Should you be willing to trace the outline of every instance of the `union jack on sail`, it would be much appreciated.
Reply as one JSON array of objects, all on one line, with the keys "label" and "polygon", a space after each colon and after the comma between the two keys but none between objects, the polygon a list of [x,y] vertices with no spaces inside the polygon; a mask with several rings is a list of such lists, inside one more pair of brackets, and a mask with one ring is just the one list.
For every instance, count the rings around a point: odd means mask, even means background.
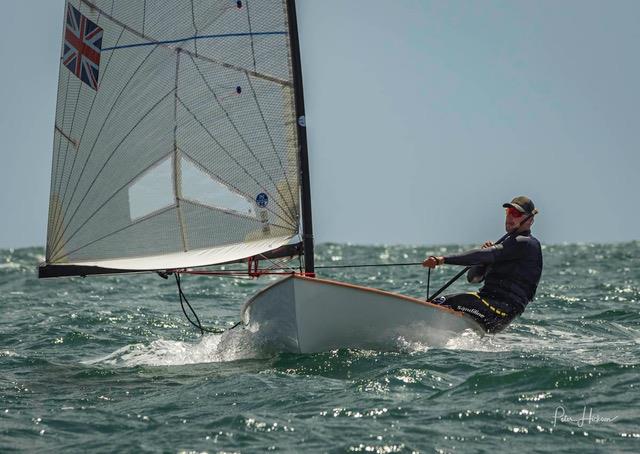
[{"label": "union jack on sail", "polygon": [[98,87],[100,56],[103,33],[103,29],[83,15],[74,7],[68,4],[66,19],[65,35],[62,59],[62,63],[83,82],[93,89],[97,91]]}]

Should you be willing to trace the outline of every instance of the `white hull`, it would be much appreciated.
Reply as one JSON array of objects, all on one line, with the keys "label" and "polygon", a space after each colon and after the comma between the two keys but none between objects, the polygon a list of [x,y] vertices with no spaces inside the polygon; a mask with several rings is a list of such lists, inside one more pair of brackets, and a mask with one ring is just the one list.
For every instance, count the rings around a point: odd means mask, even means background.
[{"label": "white hull", "polygon": [[264,347],[278,351],[307,353],[325,351],[339,348],[388,349],[397,348],[399,338],[410,342],[420,342],[430,345],[439,344],[468,330],[484,334],[480,325],[467,315],[417,299],[384,291],[333,281],[315,278],[308,278],[294,275],[283,279],[264,289],[249,300],[242,309],[242,319],[246,328],[256,333]]}]

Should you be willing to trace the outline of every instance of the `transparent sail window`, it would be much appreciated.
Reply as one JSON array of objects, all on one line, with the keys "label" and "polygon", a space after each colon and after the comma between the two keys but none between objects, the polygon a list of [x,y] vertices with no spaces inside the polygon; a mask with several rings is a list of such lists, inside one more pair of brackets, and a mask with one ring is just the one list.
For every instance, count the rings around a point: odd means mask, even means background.
[{"label": "transparent sail window", "polygon": [[129,206],[130,216],[132,221],[139,219],[152,213],[174,204],[175,200],[173,191],[172,174],[172,159],[169,157],[152,167],[133,183],[129,186]]},{"label": "transparent sail window", "polygon": [[180,159],[181,167],[181,182],[182,198],[217,209],[234,212],[243,215],[255,217],[256,213],[253,202],[216,179],[197,166],[194,162],[184,156]]}]

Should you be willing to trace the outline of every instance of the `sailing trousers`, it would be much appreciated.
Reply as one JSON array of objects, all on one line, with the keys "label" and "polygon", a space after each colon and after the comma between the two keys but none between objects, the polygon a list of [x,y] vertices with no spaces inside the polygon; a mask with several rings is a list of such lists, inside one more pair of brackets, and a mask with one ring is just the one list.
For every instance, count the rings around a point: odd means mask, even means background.
[{"label": "sailing trousers", "polygon": [[504,302],[482,296],[477,293],[461,293],[457,294],[447,295],[436,298],[433,303],[445,306],[464,313],[474,318],[477,322],[481,324],[487,333],[496,333],[502,330],[519,314],[512,309],[510,305]]}]

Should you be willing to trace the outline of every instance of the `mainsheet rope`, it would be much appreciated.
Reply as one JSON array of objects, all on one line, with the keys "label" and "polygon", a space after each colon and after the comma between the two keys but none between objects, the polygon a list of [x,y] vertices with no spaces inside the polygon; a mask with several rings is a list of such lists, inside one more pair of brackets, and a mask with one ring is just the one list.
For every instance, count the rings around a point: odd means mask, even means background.
[{"label": "mainsheet rope", "polygon": [[[315,266],[316,269],[328,269],[351,268],[380,267],[409,266],[422,265],[422,262],[408,262],[406,263],[371,264],[360,264],[338,265],[333,265]],[[231,273],[247,274],[246,269],[229,269],[227,270],[210,271],[202,270],[203,271],[195,270],[181,270],[180,273],[185,274],[199,274],[203,275],[210,274],[233,274]],[[270,271],[290,271],[294,269],[291,267],[274,267],[257,274],[270,274]]]},{"label": "mainsheet rope", "polygon": [[[203,326],[198,316],[193,307],[188,300],[182,288],[180,274],[184,274],[205,275],[209,274],[216,275],[223,275],[238,277],[238,274],[232,273],[248,273],[244,270],[235,269],[219,271],[177,270],[172,271],[175,277],[182,311],[189,323],[200,331],[202,336],[206,332],[214,334],[220,334],[233,329],[240,325],[243,322],[239,321],[231,327],[227,329],[210,329]],[[406,263],[370,264],[334,265],[317,266],[316,268],[328,269],[337,268],[354,268],[377,267],[404,266],[410,266],[421,265],[423,262],[410,262]],[[258,271],[253,277],[263,274],[295,274],[292,267],[281,267],[277,268],[272,268],[267,271]],[[427,270],[427,295],[429,295],[431,269]],[[190,317],[184,305],[188,307],[195,320]],[[272,272],[271,271],[286,271],[283,273]],[[160,273],[161,277],[166,277],[166,274]],[[301,275],[306,273],[297,273]],[[268,260],[272,263],[275,262]]]},{"label": "mainsheet rope", "polygon": [[[180,273],[174,273],[179,295],[182,310],[185,316],[190,323],[195,327],[200,330],[202,336],[206,332],[216,334],[220,334],[232,329],[236,328],[241,322],[241,320],[227,330],[223,329],[210,329],[203,326],[197,314],[187,299],[183,291],[181,286],[181,282]],[[193,315],[194,315],[196,322],[193,321],[188,314],[185,308],[185,303]]]}]

